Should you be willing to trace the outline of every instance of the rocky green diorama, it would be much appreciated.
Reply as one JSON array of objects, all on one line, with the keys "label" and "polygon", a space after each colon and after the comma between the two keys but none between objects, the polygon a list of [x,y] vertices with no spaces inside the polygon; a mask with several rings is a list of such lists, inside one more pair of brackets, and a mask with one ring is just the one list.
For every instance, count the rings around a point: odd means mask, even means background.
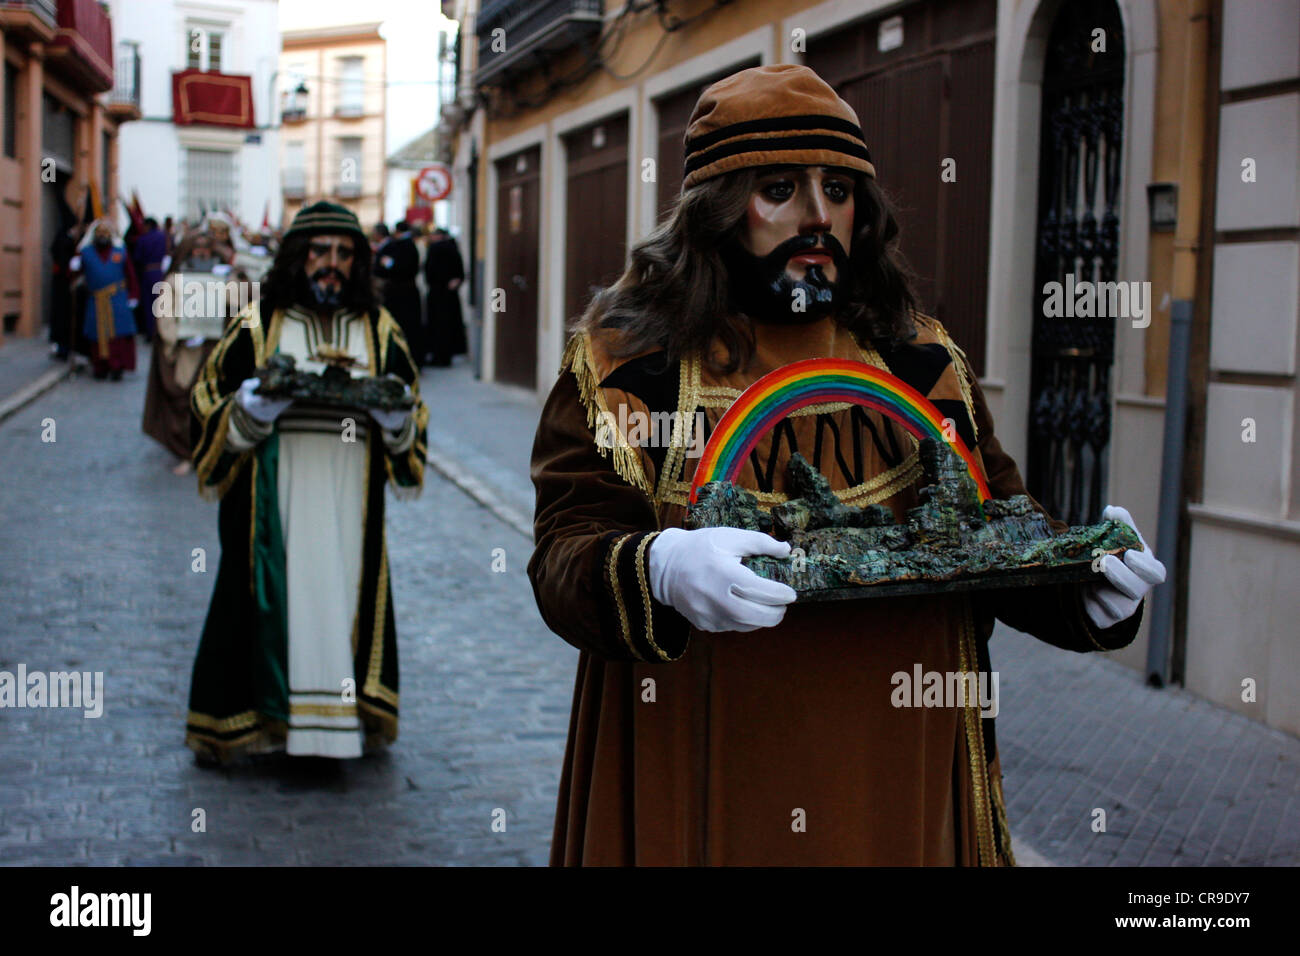
[{"label": "rocky green diorama", "polygon": [[788,461],[786,490],[791,499],[763,512],[753,495],[727,481],[704,484],[687,517],[687,528],[727,526],[761,531],[792,544],[790,558],[748,557],[742,562],[761,576],[786,583],[799,593],[799,601],[877,597],[1085,581],[1097,577],[1092,564],[1099,556],[1142,547],[1137,535],[1124,523],[1110,520],[1053,534],[1047,520],[1026,495],[981,502],[974,481],[946,444],[926,437],[918,448],[924,473],[919,505],[907,511],[904,522],[896,523],[892,510],[882,505],[846,506],[837,499],[825,477],[796,452]]},{"label": "rocky green diorama", "polygon": [[298,369],[293,356],[277,353],[268,360],[266,368],[256,372],[261,381],[257,394],[343,408],[410,409],[414,404],[414,398],[406,393],[405,384],[397,378],[353,377],[350,372],[351,356],[331,349],[322,348],[313,357],[325,362],[326,366],[321,373]]}]

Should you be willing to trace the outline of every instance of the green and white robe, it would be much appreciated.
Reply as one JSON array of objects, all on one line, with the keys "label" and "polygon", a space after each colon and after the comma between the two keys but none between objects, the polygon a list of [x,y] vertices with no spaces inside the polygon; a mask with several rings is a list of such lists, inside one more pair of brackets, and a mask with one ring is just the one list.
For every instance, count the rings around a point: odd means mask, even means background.
[{"label": "green and white robe", "polygon": [[[206,364],[190,398],[197,432],[194,457],[202,495],[220,497],[221,562],[193,673],[186,738],[190,747],[226,758],[236,752],[284,748],[292,754],[351,758],[362,753],[364,734],[393,741],[397,733],[398,681],[395,632],[384,535],[384,485],[390,482],[398,493],[417,493],[422,485],[428,412],[418,394],[418,374],[399,328],[385,309],[370,316],[337,312],[327,335],[315,314],[294,308],[274,313],[264,324],[256,304],[231,325]],[[405,427],[397,433],[383,432],[360,408],[354,412],[294,403],[270,426],[249,418],[233,399],[240,383],[277,352],[292,355],[300,368],[320,369],[309,357],[325,344],[353,354],[358,375],[395,375],[410,385],[417,401]]]}]

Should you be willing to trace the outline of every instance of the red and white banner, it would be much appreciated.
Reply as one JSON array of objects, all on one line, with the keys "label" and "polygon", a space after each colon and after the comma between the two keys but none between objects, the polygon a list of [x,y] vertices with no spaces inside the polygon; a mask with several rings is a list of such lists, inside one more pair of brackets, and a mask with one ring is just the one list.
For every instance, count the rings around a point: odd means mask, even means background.
[{"label": "red and white banner", "polygon": [[225,74],[192,69],[173,73],[173,121],[178,125],[204,124],[248,128],[255,127],[250,76]]}]

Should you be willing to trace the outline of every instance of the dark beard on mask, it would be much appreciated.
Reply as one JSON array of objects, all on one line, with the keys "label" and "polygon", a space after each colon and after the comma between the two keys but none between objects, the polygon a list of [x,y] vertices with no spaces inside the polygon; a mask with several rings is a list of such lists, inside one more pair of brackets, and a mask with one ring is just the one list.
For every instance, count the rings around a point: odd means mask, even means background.
[{"label": "dark beard on mask", "polygon": [[[336,270],[325,268],[319,270],[310,277],[303,273],[299,273],[297,301],[302,306],[313,309],[335,311],[342,305],[344,292],[346,288],[346,278]],[[337,289],[324,287],[320,281],[332,274],[339,279],[341,286]]]},{"label": "dark beard on mask", "polygon": [[[723,245],[721,254],[729,274],[730,296],[733,307],[757,321],[779,324],[805,324],[813,322],[833,312],[842,303],[844,278],[849,267],[849,259],[842,246],[831,233],[793,236],[764,257],[755,256],[733,239]],[[794,279],[786,271],[790,257],[817,246],[824,248],[836,266],[837,282],[829,281],[821,265],[807,265],[804,279]]]}]

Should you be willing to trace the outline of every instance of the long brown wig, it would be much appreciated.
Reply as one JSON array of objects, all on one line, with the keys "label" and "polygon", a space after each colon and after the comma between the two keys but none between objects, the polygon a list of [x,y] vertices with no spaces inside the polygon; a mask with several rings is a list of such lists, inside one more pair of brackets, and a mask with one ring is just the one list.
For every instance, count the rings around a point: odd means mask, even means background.
[{"label": "long brown wig", "polygon": [[[728,275],[720,249],[739,234],[756,179],[772,168],[742,168],[686,189],[669,217],[630,251],[624,272],[613,285],[598,292],[576,325],[579,329],[620,328],[617,354],[629,355],[657,348],[665,348],[671,361],[699,352],[724,374],[747,366],[755,348],[750,319],[730,305]],[[905,342],[916,336],[911,314],[916,306],[912,272],[898,249],[899,229],[892,204],[872,179],[853,172],[855,211],[844,305],[835,318],[862,341]],[[716,336],[725,348],[726,360],[718,361],[707,349]]]}]

